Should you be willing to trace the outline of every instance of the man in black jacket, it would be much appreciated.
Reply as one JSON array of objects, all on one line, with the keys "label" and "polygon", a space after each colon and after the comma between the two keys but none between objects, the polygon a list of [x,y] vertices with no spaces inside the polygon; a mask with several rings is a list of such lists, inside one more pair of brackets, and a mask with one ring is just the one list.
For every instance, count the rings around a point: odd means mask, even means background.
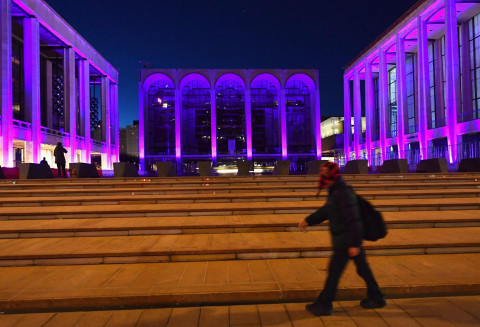
[{"label": "man in black jacket", "polygon": [[55,163],[57,164],[58,176],[58,177],[62,177],[61,175],[63,174],[63,178],[66,178],[66,161],[64,153],[67,153],[67,151],[63,146],[62,142],[58,142],[57,145],[54,150]]},{"label": "man in black jacket", "polygon": [[328,275],[324,288],[315,302],[307,305],[306,309],[316,316],[324,316],[333,314],[332,304],[341,275],[349,259],[353,259],[357,268],[357,273],[366,281],[368,297],[360,302],[361,307],[368,309],[381,308],[387,304],[378,286],[366,260],[365,254],[362,248],[363,225],[359,215],[356,193],[349,187],[340,175],[339,168],[334,162],[327,162],[320,167],[320,179],[318,196],[321,190],[328,187],[328,197],[327,204],[298,224],[300,228],[318,224],[328,219],[334,251],[329,264]]}]

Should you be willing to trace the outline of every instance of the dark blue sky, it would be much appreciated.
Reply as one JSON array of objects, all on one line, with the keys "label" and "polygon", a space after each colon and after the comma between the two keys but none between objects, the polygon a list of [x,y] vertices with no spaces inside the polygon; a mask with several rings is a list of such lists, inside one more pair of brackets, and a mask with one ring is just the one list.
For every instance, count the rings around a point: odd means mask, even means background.
[{"label": "dark blue sky", "polygon": [[157,68],[310,68],[320,70],[321,115],[343,115],[343,67],[416,2],[416,0],[330,0],[119,0],[45,0],[74,28],[111,63],[120,70],[119,103],[121,127],[138,119],[138,92],[139,60],[150,62]]}]

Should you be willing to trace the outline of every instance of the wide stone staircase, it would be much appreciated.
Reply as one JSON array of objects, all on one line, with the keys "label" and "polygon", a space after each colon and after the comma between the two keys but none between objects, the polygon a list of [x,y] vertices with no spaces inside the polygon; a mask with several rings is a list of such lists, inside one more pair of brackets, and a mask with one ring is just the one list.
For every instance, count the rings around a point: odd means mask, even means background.
[{"label": "wide stone staircase", "polygon": [[[134,314],[159,306],[171,308],[181,306],[213,305],[229,307],[230,317],[233,304],[261,304],[269,308],[276,303],[310,301],[317,296],[324,283],[331,247],[327,224],[311,227],[304,231],[297,229],[298,222],[324,204],[326,190],[319,198],[315,198],[317,176],[258,176],[254,177],[212,177],[34,180],[0,181],[0,310],[9,313],[39,311],[48,312],[129,308]],[[389,232],[386,238],[377,242],[365,242],[364,247],[377,280],[387,297],[394,298],[480,294],[480,174],[465,174],[347,175],[343,176],[355,189],[383,213]],[[365,295],[364,282],[356,275],[354,264],[349,264],[339,286],[338,299],[357,300]],[[12,315],[0,316],[0,322]]]}]

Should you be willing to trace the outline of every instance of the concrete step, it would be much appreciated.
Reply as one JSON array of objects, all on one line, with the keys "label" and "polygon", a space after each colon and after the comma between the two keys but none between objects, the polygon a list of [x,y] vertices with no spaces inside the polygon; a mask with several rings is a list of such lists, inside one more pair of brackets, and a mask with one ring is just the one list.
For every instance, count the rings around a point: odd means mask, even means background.
[{"label": "concrete step", "polygon": [[263,304],[179,307],[99,311],[60,312],[0,314],[0,325],[5,327],[34,325],[47,327],[56,326],[70,327],[77,326],[104,326],[143,327],[147,326],[166,327],[180,326],[187,327],[211,327],[248,326],[252,327],[269,326],[301,326],[305,327],[324,326],[421,326],[429,327],[447,326],[480,326],[480,295],[470,296],[424,297],[419,298],[389,299],[388,306],[381,309],[369,310],[363,310],[359,305],[359,301],[341,301],[335,302],[333,315],[328,317],[315,317],[305,310],[305,305],[310,302],[290,303],[277,303]]},{"label": "concrete step", "polygon": [[[220,234],[159,235],[128,236],[44,238],[16,239],[0,239],[0,266],[51,265],[78,264],[91,264],[95,265],[113,263],[154,262],[199,261],[262,259],[316,257],[329,257],[332,249],[329,231],[311,231],[305,232],[234,233]],[[465,227],[461,228],[391,229],[386,238],[375,242],[364,242],[364,247],[368,254],[375,255],[468,253],[480,253],[480,227]]]},{"label": "concrete step", "polygon": [[[190,262],[70,266],[0,267],[0,310],[6,312],[46,310],[50,311],[90,309],[136,307],[191,305],[208,305],[253,303],[313,301],[325,281],[328,258],[304,258],[298,259],[255,260],[204,262]],[[388,298],[399,297],[440,296],[455,294],[478,294],[480,290],[480,254],[377,256],[369,258],[370,265],[382,290]],[[354,265],[349,263],[340,282],[337,300],[357,300],[363,298],[366,292],[363,280],[356,274]],[[421,305],[408,308],[414,311],[413,317],[432,316],[424,313],[432,309],[433,301]],[[395,309],[394,304],[402,305],[404,299],[390,302],[384,310]],[[450,310],[435,310],[435,315],[451,314]],[[394,310],[396,322],[400,324],[398,311]],[[478,310],[467,311],[478,318]],[[363,318],[371,311],[362,311]],[[460,307],[467,307],[464,302]]]},{"label": "concrete step", "polygon": [[[242,193],[238,192],[234,193],[215,193],[191,194],[143,195],[139,194],[119,195],[112,195],[102,192],[100,194],[94,195],[70,196],[54,197],[50,196],[44,197],[12,197],[0,199],[0,206],[6,207],[45,206],[77,206],[96,205],[147,204],[198,203],[205,203],[222,202],[227,203],[259,201],[273,202],[284,201],[317,201],[326,199],[326,192],[320,197],[316,197],[314,192],[273,192],[269,193],[263,192]],[[473,189],[454,189],[446,190],[442,189],[434,190],[391,190],[387,192],[383,191],[359,191],[358,193],[368,200],[379,199],[394,199],[453,198],[480,197],[480,188]]]},{"label": "concrete step", "polygon": [[[249,202],[227,203],[195,203],[169,204],[96,205],[82,206],[18,207],[0,207],[0,220],[31,219],[46,219],[93,218],[118,217],[178,216],[197,216],[257,214],[290,214],[301,213],[308,214],[316,210],[323,205],[325,201],[277,201],[275,202]],[[443,198],[439,199],[414,199],[372,200],[371,203],[380,211],[412,211],[465,210],[480,210],[480,202],[478,198]]]},{"label": "concrete step", "polygon": [[[76,196],[96,196],[104,194],[123,196],[130,195],[164,195],[187,194],[252,193],[303,192],[310,192],[315,194],[317,190],[317,184],[313,182],[306,185],[284,185],[224,186],[218,186],[206,185],[199,187],[124,187],[93,188],[90,186],[87,188],[63,188],[59,189],[55,188],[25,189],[0,190],[0,199],[24,197],[53,197]],[[437,183],[405,183],[383,184],[350,184],[359,192],[365,192],[392,191],[420,190],[437,191],[447,191],[480,189],[480,182],[470,182],[456,183],[445,184]]]},{"label": "concrete step", "polygon": [[[152,235],[201,234],[247,233],[300,231],[297,226],[300,221],[305,218],[306,214],[277,214],[275,215],[248,215],[226,216],[202,216],[130,218],[101,218],[67,219],[23,220],[0,221],[0,238],[80,237],[93,236],[119,236]],[[437,211],[434,216],[430,211],[384,212],[383,215],[388,229],[405,228],[480,227],[480,210],[461,210],[457,211]],[[328,221],[318,226],[308,227],[308,231],[317,230],[328,230]]]},{"label": "concrete step", "polygon": [[[11,181],[9,180],[0,182],[0,190],[4,190],[45,188],[46,186],[59,189],[66,188],[91,188],[93,184],[98,188],[103,187],[107,188],[118,187],[198,187],[207,185],[210,186],[230,186],[281,185],[309,185],[318,181],[318,177],[314,175],[301,177],[295,176],[267,176],[260,178],[251,177],[239,178],[234,179],[213,177],[193,178],[186,177],[176,178],[139,178],[127,180],[101,179],[96,179],[88,181],[82,179],[64,180],[60,179],[54,180],[19,180]],[[346,175],[345,179],[349,182],[359,183],[384,184],[407,183],[446,183],[479,182],[480,174],[465,174],[463,175],[447,174],[441,175],[426,175],[414,176],[409,175],[395,176],[385,175],[377,177],[376,175],[350,176]]]}]

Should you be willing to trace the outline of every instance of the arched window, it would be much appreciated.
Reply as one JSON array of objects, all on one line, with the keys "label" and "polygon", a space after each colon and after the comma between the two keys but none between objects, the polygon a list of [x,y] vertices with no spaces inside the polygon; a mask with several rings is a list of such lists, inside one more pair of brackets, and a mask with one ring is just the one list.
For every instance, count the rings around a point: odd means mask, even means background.
[{"label": "arched window", "polygon": [[251,91],[252,128],[252,148],[254,154],[281,154],[281,123],[278,102],[278,91],[276,87],[271,81],[264,79],[257,79],[252,82]]},{"label": "arched window", "polygon": [[219,155],[233,155],[246,153],[245,130],[245,100],[244,102],[245,92],[244,87],[239,81],[231,79],[225,79],[216,85],[216,104],[217,126],[217,147]]},{"label": "arched window", "polygon": [[211,154],[211,109],[210,88],[208,82],[198,79],[192,79],[183,86],[182,93],[182,107],[181,120],[182,142],[182,155],[207,155]]},{"label": "arched window", "polygon": [[166,79],[160,79],[152,83],[148,89],[148,144],[147,155],[175,155],[175,89],[173,83]]},{"label": "arched window", "polygon": [[314,153],[314,138],[312,124],[312,105],[310,88],[302,81],[298,79],[290,79],[286,85],[286,109],[287,131],[287,148],[288,154],[309,154]]}]

